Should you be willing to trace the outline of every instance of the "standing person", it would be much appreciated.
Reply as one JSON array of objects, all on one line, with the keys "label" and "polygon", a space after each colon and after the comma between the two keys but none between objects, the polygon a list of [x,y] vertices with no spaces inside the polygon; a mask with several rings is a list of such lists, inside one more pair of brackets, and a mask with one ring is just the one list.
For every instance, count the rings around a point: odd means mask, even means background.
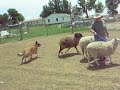
[{"label": "standing person", "polygon": [[[95,42],[96,41],[107,41],[107,36],[108,38],[109,34],[107,30],[106,24],[105,23],[101,18],[102,16],[101,15],[97,13],[95,17],[93,18],[95,19],[91,25],[90,30],[94,35]],[[104,61],[105,64],[105,59],[107,59],[103,56],[100,56],[98,57],[100,61]]]},{"label": "standing person", "polygon": [[102,16],[99,14],[95,14],[97,15],[93,18],[95,19],[92,24],[90,28],[90,30],[94,35],[95,41],[107,41],[107,37],[109,36],[109,33],[108,33],[106,25],[104,21],[102,20],[101,19]]}]

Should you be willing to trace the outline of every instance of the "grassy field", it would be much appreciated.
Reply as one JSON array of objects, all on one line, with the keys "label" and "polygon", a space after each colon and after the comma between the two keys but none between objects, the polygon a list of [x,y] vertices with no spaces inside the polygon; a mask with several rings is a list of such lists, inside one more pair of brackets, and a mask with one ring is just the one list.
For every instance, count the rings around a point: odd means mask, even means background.
[{"label": "grassy field", "polygon": [[[27,29],[22,30],[22,36],[23,40],[35,37],[40,36],[47,36],[54,35],[62,33],[68,33],[68,32],[72,33],[72,29],[71,28],[63,27],[59,27],[58,23],[57,25],[53,25],[47,26],[47,28],[44,26],[37,26],[39,25],[33,26],[29,26],[29,30],[30,31],[26,34],[23,33],[28,31]],[[15,29],[10,29],[10,33],[14,34],[16,35],[9,38],[2,38],[0,39],[0,43],[10,42],[15,41],[21,40],[21,37],[19,28]],[[75,28],[74,27],[73,32],[80,31],[85,31],[89,29],[85,27],[77,27],[79,28]]]},{"label": "grassy field", "polygon": [[[60,58],[58,58],[59,45],[58,44],[60,38],[67,36],[73,36],[73,34],[69,33],[61,33],[63,34],[48,36],[49,37],[44,36],[41,36],[34,38],[21,41],[13,42],[2,44],[0,46],[0,90],[120,90],[120,47],[116,50],[115,54],[112,55],[112,61],[114,62],[111,66],[107,67],[104,66],[100,67],[94,66],[96,67],[88,67],[86,59],[83,59],[83,57],[80,53],[76,53],[76,51],[73,47],[67,54],[65,54]],[[22,51],[23,47],[29,42],[31,43],[32,42],[37,41],[36,40],[42,44],[38,51],[39,58],[27,62],[26,64],[20,65],[22,56],[18,58],[17,53]],[[120,37],[120,31],[109,31],[110,35],[110,39],[113,37]],[[91,35],[93,35],[89,32],[81,32],[84,36]],[[81,52],[79,45],[78,48]]]}]

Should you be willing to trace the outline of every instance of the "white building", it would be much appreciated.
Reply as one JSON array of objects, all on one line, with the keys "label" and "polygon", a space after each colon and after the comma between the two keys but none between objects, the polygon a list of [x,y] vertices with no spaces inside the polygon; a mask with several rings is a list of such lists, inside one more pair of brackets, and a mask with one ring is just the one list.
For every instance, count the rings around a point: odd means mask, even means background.
[{"label": "white building", "polygon": [[70,15],[68,14],[61,14],[55,13],[48,16],[49,17],[44,18],[46,24],[54,24],[66,22],[70,22],[71,18],[70,20]]},{"label": "white building", "polygon": [[27,20],[23,21],[22,23],[25,25],[42,25],[43,23],[43,21],[41,17],[37,19]]}]

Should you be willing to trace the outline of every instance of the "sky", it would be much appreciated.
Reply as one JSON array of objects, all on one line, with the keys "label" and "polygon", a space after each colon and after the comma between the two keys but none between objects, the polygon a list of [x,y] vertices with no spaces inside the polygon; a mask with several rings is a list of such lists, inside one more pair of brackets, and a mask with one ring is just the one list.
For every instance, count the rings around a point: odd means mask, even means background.
[{"label": "sky", "polygon": [[[48,4],[49,0],[0,0],[0,14],[7,13],[7,10],[10,8],[14,8],[25,17],[25,20],[27,20],[39,18],[39,16],[43,9],[42,8],[43,6]],[[78,0],[69,0],[67,1],[71,2],[72,6],[76,5]],[[98,0],[96,1],[101,1],[105,6],[105,0]],[[89,15],[91,15],[95,12],[93,11],[91,11],[90,10]],[[120,12],[120,5],[118,8],[119,14]],[[107,10],[106,12],[106,8],[103,14],[106,14]]]}]

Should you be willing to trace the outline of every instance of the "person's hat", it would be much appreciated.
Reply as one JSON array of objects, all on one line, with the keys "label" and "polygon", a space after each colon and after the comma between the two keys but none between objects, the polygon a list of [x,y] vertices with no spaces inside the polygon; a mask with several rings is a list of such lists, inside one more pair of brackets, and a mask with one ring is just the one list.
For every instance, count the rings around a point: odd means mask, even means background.
[{"label": "person's hat", "polygon": [[101,14],[97,13],[94,17],[95,18],[101,18],[102,17]]}]

